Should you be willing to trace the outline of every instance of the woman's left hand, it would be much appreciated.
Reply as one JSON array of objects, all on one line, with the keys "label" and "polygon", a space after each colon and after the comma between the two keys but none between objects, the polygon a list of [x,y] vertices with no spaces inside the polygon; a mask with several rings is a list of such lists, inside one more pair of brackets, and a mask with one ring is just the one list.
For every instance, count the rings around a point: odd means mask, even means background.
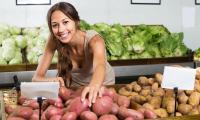
[{"label": "woman's left hand", "polygon": [[102,89],[101,85],[89,85],[85,87],[82,92],[81,96],[81,100],[84,101],[86,98],[88,94],[89,107],[90,106],[91,108],[92,103],[95,103],[96,99],[98,96],[101,97],[102,97],[103,88],[102,90],[101,87]]}]

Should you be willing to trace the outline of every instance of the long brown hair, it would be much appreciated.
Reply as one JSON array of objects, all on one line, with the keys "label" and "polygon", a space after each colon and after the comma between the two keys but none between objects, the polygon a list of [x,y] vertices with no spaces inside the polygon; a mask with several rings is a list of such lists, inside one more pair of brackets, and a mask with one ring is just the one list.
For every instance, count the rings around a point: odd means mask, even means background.
[{"label": "long brown hair", "polygon": [[58,60],[57,67],[58,71],[57,76],[62,77],[64,79],[65,83],[66,86],[69,87],[71,83],[71,71],[73,67],[71,59],[72,50],[71,46],[65,43],[65,44],[59,41],[54,35],[52,30],[51,19],[52,13],[57,10],[61,11],[62,12],[68,17],[74,21],[75,21],[77,29],[80,29],[79,25],[80,19],[77,11],[72,4],[65,2],[60,2],[58,3],[57,3],[50,8],[47,15],[48,26],[51,34],[51,38],[56,41],[57,45],[58,56]]}]

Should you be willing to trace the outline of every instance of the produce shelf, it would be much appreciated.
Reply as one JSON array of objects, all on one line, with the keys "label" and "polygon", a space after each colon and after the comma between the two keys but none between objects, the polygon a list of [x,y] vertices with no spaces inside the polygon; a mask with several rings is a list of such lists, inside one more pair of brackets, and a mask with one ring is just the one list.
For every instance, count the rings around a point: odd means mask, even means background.
[{"label": "produce shelf", "polygon": [[26,64],[20,64],[18,65],[0,65],[0,72],[7,72],[20,71],[26,71]]},{"label": "produce shelf", "polygon": [[[136,65],[140,65],[157,64],[178,63],[189,62],[193,62],[193,55],[189,55],[185,57],[175,57],[163,58],[159,58],[143,59],[138,59],[122,60],[111,60],[108,62],[112,65],[110,66],[123,66]],[[25,64],[15,65],[0,65],[0,72],[6,72],[23,71],[35,71],[37,67],[38,64],[37,64],[23,63]],[[51,64],[49,69],[56,69],[56,64]]]},{"label": "produce shelf", "polygon": [[[26,71],[35,71],[37,67],[38,64],[26,64]],[[50,69],[56,69],[57,64],[51,64],[49,68]]]},{"label": "produce shelf", "polygon": [[134,65],[139,65],[154,64],[159,64],[172,63],[187,62],[193,62],[193,61],[192,57],[188,56],[189,57],[177,57],[165,58],[161,58],[145,59],[141,59],[125,60],[113,60],[108,62],[113,66],[119,66]]}]

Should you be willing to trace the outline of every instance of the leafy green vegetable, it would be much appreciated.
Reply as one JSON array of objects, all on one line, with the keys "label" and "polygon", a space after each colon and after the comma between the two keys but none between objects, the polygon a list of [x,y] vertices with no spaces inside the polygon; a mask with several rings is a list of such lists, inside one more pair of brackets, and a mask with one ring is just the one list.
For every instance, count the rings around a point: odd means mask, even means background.
[{"label": "leafy green vegetable", "polygon": [[125,52],[121,55],[120,59],[131,59],[131,56],[129,52]]},{"label": "leafy green vegetable", "polygon": [[7,63],[4,59],[0,58],[0,65],[7,65]]},{"label": "leafy green vegetable", "polygon": [[133,49],[132,44],[132,40],[130,38],[126,38],[123,40],[122,41],[123,46],[126,51],[132,51]]},{"label": "leafy green vegetable", "polygon": [[23,37],[25,36],[19,35],[15,37],[15,41],[16,41],[18,47],[22,49],[26,47],[27,45],[27,39],[25,38]]},{"label": "leafy green vegetable", "polygon": [[21,28],[14,26],[9,26],[9,31],[11,35],[19,35],[21,32]]},{"label": "leafy green vegetable", "polygon": [[194,51],[194,60],[196,61],[200,61],[200,48],[199,48],[195,50]]},{"label": "leafy green vegetable", "polygon": [[15,53],[15,57],[9,61],[9,64],[21,64],[22,62],[22,55],[20,51],[19,51]]},{"label": "leafy green vegetable", "polygon": [[121,42],[117,43],[119,42],[107,42],[107,45],[106,46],[109,53],[114,56],[118,56],[118,57],[122,55],[123,51],[123,47]]},{"label": "leafy green vegetable", "polygon": [[153,57],[148,51],[144,51],[137,57],[142,58],[153,58]]},{"label": "leafy green vegetable", "polygon": [[39,29],[37,28],[26,28],[22,29],[22,34],[24,35],[28,35],[34,38],[35,37],[39,35]]},{"label": "leafy green vegetable", "polygon": [[187,45],[181,44],[178,46],[177,47],[174,51],[174,56],[178,57],[185,56],[188,54],[186,53],[190,50],[185,46]]},{"label": "leafy green vegetable", "polygon": [[80,23],[80,28],[83,30],[89,30],[90,28],[90,24],[88,24],[85,20],[81,20]]}]

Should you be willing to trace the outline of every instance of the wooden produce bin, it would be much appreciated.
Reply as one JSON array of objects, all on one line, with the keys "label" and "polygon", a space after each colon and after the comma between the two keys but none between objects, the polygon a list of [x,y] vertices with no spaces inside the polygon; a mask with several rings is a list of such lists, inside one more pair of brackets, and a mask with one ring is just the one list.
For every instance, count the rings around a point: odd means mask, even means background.
[{"label": "wooden produce bin", "polygon": [[7,72],[20,71],[26,71],[26,64],[20,64],[18,65],[0,65],[0,72]]},{"label": "wooden produce bin", "polygon": [[[122,60],[112,60],[108,61],[111,65],[112,66],[120,66],[137,65],[142,65],[159,64],[176,63],[190,62],[194,62],[193,61],[192,55],[189,54],[188,56],[184,57],[176,57],[164,58],[160,58],[144,59],[138,59]],[[34,64],[24,63],[23,64],[15,65],[0,65],[0,72],[7,72],[24,71],[35,71],[37,67],[38,64]],[[51,64],[49,69],[56,69],[57,64]]]}]

